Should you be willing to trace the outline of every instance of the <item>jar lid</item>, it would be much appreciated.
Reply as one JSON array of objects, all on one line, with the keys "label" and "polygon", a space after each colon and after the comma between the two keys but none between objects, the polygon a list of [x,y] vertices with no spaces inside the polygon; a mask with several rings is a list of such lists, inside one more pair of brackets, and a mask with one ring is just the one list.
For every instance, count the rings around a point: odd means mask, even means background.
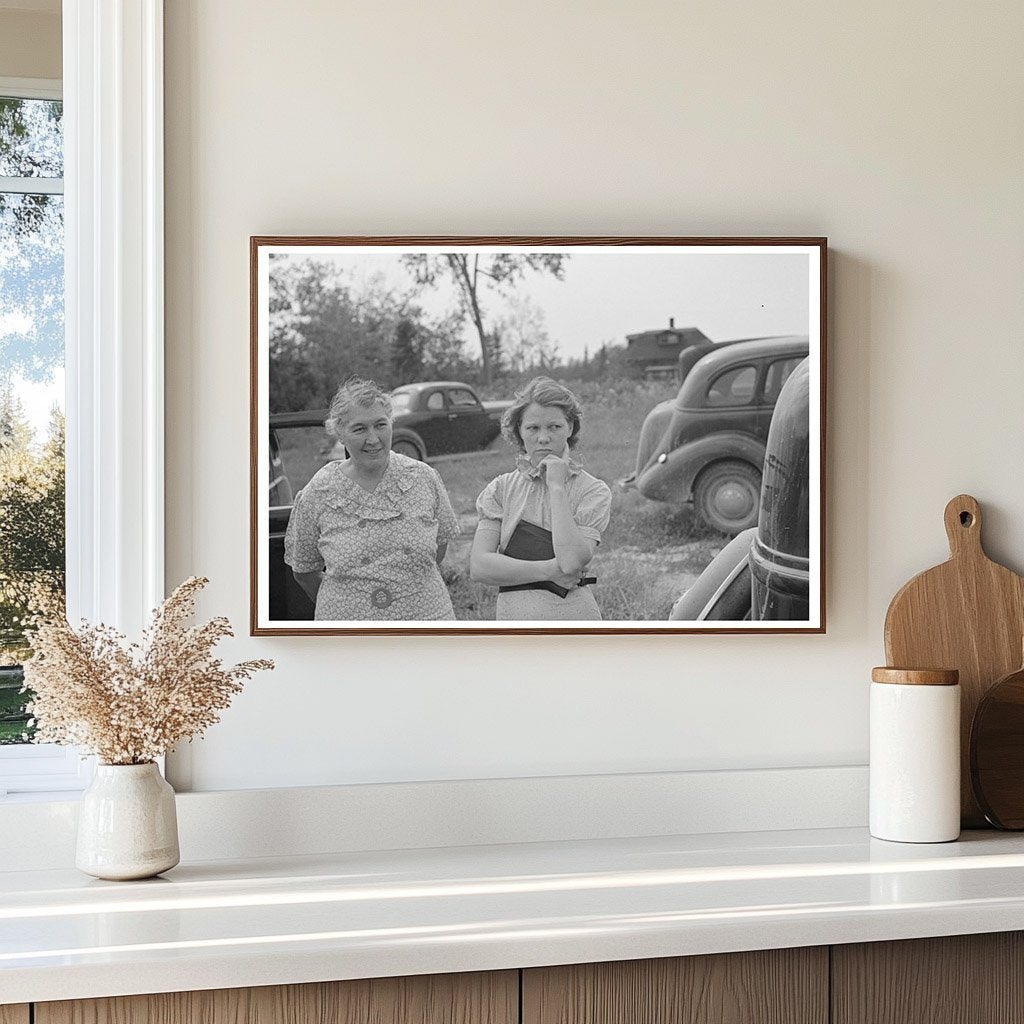
[{"label": "jar lid", "polygon": [[938,685],[942,686],[957,685],[959,681],[959,672],[955,669],[939,669],[935,668],[921,669],[905,669],[889,667],[874,667],[871,676],[873,682],[887,684],[922,685]]}]

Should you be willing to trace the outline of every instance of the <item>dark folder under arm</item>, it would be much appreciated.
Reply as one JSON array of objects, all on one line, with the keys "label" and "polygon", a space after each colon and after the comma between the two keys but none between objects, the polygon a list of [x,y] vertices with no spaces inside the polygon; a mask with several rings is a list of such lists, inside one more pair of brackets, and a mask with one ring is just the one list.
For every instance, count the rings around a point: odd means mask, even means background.
[{"label": "dark folder under arm", "polygon": [[[550,531],[522,519],[517,525],[506,546],[500,553],[515,559],[531,561],[551,560],[555,557],[552,535]],[[547,590],[564,599],[570,590],[550,581],[540,580],[530,583],[500,587],[498,592],[509,592],[534,589],[542,589]]]}]

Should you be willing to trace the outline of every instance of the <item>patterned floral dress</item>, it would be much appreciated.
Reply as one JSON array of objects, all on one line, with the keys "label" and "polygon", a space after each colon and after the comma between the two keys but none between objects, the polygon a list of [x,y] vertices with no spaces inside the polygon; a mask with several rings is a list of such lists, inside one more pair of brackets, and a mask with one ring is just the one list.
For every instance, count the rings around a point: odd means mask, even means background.
[{"label": "patterned floral dress", "polygon": [[[499,476],[486,487],[477,499],[478,531],[497,535],[499,551],[503,550],[519,522],[524,520],[548,530],[552,529],[549,493],[540,471],[524,456],[518,459],[516,470]],[[574,588],[564,599],[546,590],[530,590],[498,593],[496,620],[600,620],[602,616],[593,594],[593,586]],[[610,519],[611,493],[607,484],[583,470],[579,463],[570,458],[566,490],[573,518],[583,536],[598,542]]]},{"label": "patterned floral dress", "polygon": [[285,539],[285,561],[296,572],[325,571],[317,597],[315,619],[332,621],[397,620],[442,620],[455,618],[451,599],[436,562],[437,547],[459,534],[459,527],[446,491],[437,471],[427,465],[392,451],[386,471],[374,491],[368,492],[344,473],[340,462],[332,462],[320,469],[296,497]]}]

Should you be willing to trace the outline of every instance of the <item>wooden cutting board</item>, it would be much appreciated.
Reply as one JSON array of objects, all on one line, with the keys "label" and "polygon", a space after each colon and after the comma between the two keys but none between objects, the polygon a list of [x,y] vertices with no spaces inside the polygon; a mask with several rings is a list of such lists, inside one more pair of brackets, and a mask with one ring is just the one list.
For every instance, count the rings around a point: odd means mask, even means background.
[{"label": "wooden cutting board", "polygon": [[944,518],[951,559],[912,578],[892,599],[885,619],[885,649],[888,666],[899,668],[958,668],[962,694],[961,725],[961,813],[963,827],[983,827],[987,824],[972,792],[970,777],[970,730],[977,705],[990,686],[1020,666],[1021,639],[1024,634],[1024,578],[986,557],[981,541],[982,515],[978,502],[967,494],[953,498],[945,507]]}]

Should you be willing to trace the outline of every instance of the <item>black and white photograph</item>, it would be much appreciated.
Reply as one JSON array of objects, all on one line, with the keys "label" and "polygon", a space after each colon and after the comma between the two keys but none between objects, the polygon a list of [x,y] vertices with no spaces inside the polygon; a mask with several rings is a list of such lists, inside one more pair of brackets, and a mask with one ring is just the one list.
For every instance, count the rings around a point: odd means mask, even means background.
[{"label": "black and white photograph", "polygon": [[253,635],[375,633],[824,632],[823,510],[825,239],[547,238],[253,238],[251,242],[252,433],[251,628]]}]

